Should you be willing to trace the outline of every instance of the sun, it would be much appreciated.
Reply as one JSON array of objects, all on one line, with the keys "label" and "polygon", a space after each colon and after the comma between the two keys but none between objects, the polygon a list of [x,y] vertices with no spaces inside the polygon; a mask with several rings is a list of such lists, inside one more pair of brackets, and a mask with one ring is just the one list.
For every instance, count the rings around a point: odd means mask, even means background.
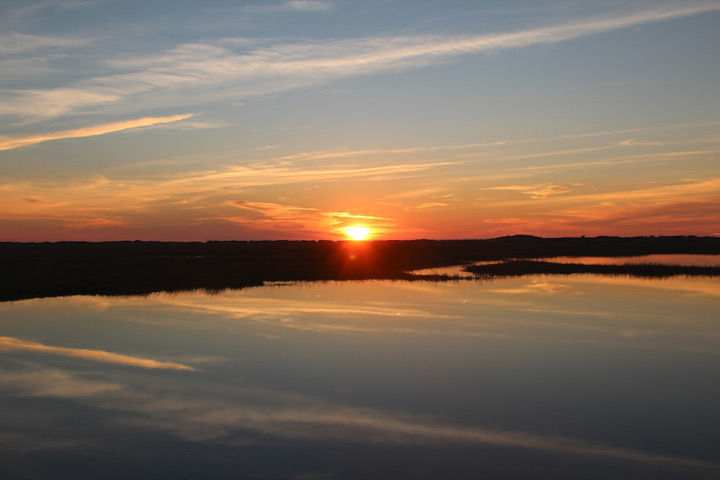
[{"label": "sun", "polygon": [[370,233],[370,229],[366,227],[358,226],[348,226],[343,229],[346,235],[353,240],[358,241],[365,240]]}]

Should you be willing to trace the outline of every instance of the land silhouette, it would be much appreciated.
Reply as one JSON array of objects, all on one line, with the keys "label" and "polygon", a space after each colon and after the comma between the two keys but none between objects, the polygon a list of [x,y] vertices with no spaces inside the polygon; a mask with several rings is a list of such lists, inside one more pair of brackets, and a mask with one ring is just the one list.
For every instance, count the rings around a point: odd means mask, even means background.
[{"label": "land silhouette", "polygon": [[[446,281],[458,278],[453,276],[412,274],[414,270],[466,264],[466,270],[481,278],[535,274],[569,274],[588,273],[662,277],[680,275],[720,276],[720,267],[689,267],[669,265],[599,265],[565,264],[526,260],[562,256],[633,256],[655,254],[720,254],[720,238],[690,236],[644,237],[545,238],[522,235],[483,240],[343,241],[297,241],[115,242],[0,243],[0,301],[68,295],[132,295],[202,289],[210,291],[258,286],[271,282],[389,279],[402,280]],[[492,265],[470,265],[475,261],[503,261]]]},{"label": "land silhouette", "polygon": [[562,275],[583,274],[612,275],[622,275],[638,277],[657,278],[676,276],[720,276],[720,267],[708,266],[696,266],[636,263],[624,264],[598,264],[564,263],[530,260],[510,260],[484,265],[473,265],[465,267],[466,271],[473,273],[480,277],[488,278],[518,276],[548,274]]}]

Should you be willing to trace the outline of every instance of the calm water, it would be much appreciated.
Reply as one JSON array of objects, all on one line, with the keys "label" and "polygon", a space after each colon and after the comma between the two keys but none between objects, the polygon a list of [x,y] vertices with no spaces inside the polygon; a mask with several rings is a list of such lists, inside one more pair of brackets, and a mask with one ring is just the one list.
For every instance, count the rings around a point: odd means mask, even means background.
[{"label": "calm water", "polygon": [[635,479],[720,478],[720,279],[642,280],[584,275],[572,277],[533,277],[484,282],[425,283],[383,282],[306,284],[257,288],[211,295],[201,293],[120,298],[74,297],[0,303],[0,478],[71,478],[386,479],[461,478]]}]

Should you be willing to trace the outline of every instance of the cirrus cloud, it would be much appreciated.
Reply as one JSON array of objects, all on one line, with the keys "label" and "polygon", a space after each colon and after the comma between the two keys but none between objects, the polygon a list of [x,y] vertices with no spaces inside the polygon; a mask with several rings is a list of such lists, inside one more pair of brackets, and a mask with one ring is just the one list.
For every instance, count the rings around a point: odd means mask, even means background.
[{"label": "cirrus cloud", "polygon": [[4,136],[0,136],[0,150],[10,150],[54,140],[73,138],[78,138],[94,136],[121,131],[180,121],[191,117],[193,114],[182,114],[165,117],[148,117],[87,127],[71,130],[51,132],[42,134],[14,137]]},{"label": "cirrus cloud", "polygon": [[[47,89],[31,89],[13,88],[0,90],[0,117],[40,120],[85,112],[92,107],[102,107],[104,112],[120,111],[125,113],[150,107],[161,109],[179,105],[196,106],[212,103],[234,101],[322,84],[344,78],[428,66],[467,55],[553,44],[630,27],[720,10],[718,2],[703,2],[690,4],[666,4],[638,11],[625,12],[601,18],[582,18],[563,24],[503,33],[472,35],[377,36],[289,43],[231,38],[179,44],[163,52],[146,55],[125,55],[104,60],[83,78],[69,84]],[[326,2],[298,0],[279,4],[281,8],[299,10],[319,10],[325,8]],[[48,108],[48,99],[53,100],[52,108]]]}]

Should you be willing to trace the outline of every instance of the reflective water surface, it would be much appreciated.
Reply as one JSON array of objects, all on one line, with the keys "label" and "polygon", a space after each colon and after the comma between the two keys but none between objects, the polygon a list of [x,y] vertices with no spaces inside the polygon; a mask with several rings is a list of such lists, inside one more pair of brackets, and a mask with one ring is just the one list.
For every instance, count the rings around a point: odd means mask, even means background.
[{"label": "reflective water surface", "polygon": [[0,478],[247,478],[252,479],[591,478],[720,478],[720,320],[720,279],[645,280],[585,275],[568,277],[540,276],[484,282],[468,280],[444,283],[370,281],[271,286],[217,294],[195,293],[141,297],[67,297],[0,304]]}]

